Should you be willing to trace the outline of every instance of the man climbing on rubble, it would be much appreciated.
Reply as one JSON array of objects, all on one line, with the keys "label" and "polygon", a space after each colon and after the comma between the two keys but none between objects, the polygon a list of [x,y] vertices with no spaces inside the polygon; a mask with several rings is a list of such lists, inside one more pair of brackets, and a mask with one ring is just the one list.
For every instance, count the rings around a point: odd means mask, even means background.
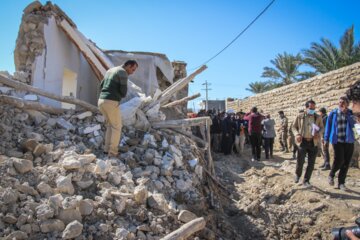
[{"label": "man climbing on rubble", "polygon": [[308,155],[308,162],[304,178],[303,183],[305,187],[311,187],[310,180],[314,167],[317,153],[317,149],[318,141],[320,141],[320,135],[323,131],[323,127],[322,118],[316,114],[315,110],[316,104],[314,100],[310,100],[305,103],[306,109],[304,113],[300,113],[296,118],[292,126],[292,130],[295,136],[296,143],[298,146],[298,152],[295,176],[295,183],[298,183],[301,177],[306,155]]},{"label": "man climbing on rubble", "polygon": [[279,140],[281,147],[281,151],[286,152],[287,154],[288,150],[287,138],[288,130],[288,120],[283,111],[279,111],[278,113],[280,118],[280,126],[278,130],[279,132]]},{"label": "man climbing on rubble", "polygon": [[122,98],[126,97],[127,90],[127,86],[128,76],[134,73],[138,67],[138,63],[134,60],[127,60],[123,65],[111,68],[106,72],[104,78],[101,82],[101,89],[99,98],[98,103],[99,111],[103,114],[105,118],[106,130],[104,148],[104,153],[111,157],[116,157],[118,154],[118,147],[121,136],[122,124],[122,118],[119,105]]}]

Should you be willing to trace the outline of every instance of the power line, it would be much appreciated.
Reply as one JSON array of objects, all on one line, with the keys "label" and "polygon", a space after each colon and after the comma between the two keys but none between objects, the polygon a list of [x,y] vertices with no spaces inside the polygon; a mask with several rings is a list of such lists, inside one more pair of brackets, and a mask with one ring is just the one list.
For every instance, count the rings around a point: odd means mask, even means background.
[{"label": "power line", "polygon": [[[276,0],[272,0],[255,18],[255,19],[248,24],[245,29],[244,29],[228,44],[225,47],[212,57],[206,61],[202,64],[195,68],[193,69],[196,69],[203,65],[205,65],[209,62],[215,58],[228,48],[231,45],[244,33],[249,29],[251,25],[257,21],[270,7],[275,1]],[[192,68],[191,70],[193,70]]]}]

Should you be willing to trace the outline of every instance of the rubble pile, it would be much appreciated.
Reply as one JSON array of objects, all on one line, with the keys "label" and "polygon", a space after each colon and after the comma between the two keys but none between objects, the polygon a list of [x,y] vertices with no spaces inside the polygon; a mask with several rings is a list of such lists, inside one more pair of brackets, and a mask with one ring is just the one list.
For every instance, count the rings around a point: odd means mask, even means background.
[{"label": "rubble pile", "polygon": [[[70,110],[62,115],[53,115],[33,110],[21,110],[2,103],[0,111],[0,185],[0,237],[7,239],[55,239],[59,238],[68,239],[98,239],[100,236],[105,239],[157,239],[177,229],[184,223],[205,215],[208,207],[207,196],[209,189],[203,185],[205,180],[201,160],[197,148],[189,138],[165,130],[161,131],[151,129],[147,132],[124,126],[120,147],[121,153],[119,158],[108,158],[101,150],[104,133],[104,120],[101,115],[90,112],[77,112]],[[214,232],[207,228],[205,232],[209,240],[214,238]]]}]

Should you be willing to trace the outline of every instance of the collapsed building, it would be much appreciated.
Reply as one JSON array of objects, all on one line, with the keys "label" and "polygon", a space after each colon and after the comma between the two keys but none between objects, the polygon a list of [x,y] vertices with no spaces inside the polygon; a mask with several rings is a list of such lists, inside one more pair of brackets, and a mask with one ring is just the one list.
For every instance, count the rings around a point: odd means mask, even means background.
[{"label": "collapsed building", "polygon": [[[59,239],[97,239],[101,237],[108,239],[171,239],[186,238],[195,233],[205,239],[213,239],[221,234],[223,238],[234,236],[224,219],[219,219],[206,211],[211,207],[220,209],[221,201],[217,198],[227,190],[216,180],[209,142],[211,120],[207,117],[192,119],[181,119],[185,116],[186,102],[195,96],[187,96],[187,84],[206,69],[204,65],[187,77],[185,62],[170,62],[164,54],[139,52],[103,51],[81,33],[71,19],[57,6],[49,2],[45,6],[36,1],[25,7],[14,54],[16,70],[13,76],[5,72],[0,73],[0,117],[0,132],[2,136],[0,146],[0,236],[9,239]],[[104,120],[96,106],[100,81],[108,68],[121,64],[129,58],[139,61],[139,68],[129,81],[127,97],[121,103],[124,126],[120,147],[121,154],[119,158],[109,158],[103,155],[101,149],[104,133]],[[207,132],[205,140],[192,135],[189,127],[203,125]]]}]

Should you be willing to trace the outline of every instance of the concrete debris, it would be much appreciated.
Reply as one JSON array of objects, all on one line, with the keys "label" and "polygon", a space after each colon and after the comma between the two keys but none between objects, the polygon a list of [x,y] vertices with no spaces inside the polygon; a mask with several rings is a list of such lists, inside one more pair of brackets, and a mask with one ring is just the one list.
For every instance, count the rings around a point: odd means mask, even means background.
[{"label": "concrete debris", "polygon": [[76,113],[71,111],[59,116],[38,112],[28,113],[22,110],[15,109],[7,105],[0,105],[0,130],[3,137],[0,141],[0,202],[4,205],[0,209],[0,227],[5,230],[0,232],[0,237],[22,239],[29,236],[39,239],[75,238],[80,239],[97,239],[101,236],[110,239],[157,239],[175,230],[194,216],[183,212],[179,218],[179,209],[186,209],[186,206],[199,206],[197,213],[204,214],[207,206],[203,190],[204,180],[198,176],[202,171],[200,161],[193,161],[202,157],[198,155],[189,139],[183,135],[171,134],[164,131],[150,129],[146,132],[127,126],[123,128],[121,147],[125,150],[118,158],[108,158],[102,151],[103,137],[105,133],[102,116],[90,112]]}]

